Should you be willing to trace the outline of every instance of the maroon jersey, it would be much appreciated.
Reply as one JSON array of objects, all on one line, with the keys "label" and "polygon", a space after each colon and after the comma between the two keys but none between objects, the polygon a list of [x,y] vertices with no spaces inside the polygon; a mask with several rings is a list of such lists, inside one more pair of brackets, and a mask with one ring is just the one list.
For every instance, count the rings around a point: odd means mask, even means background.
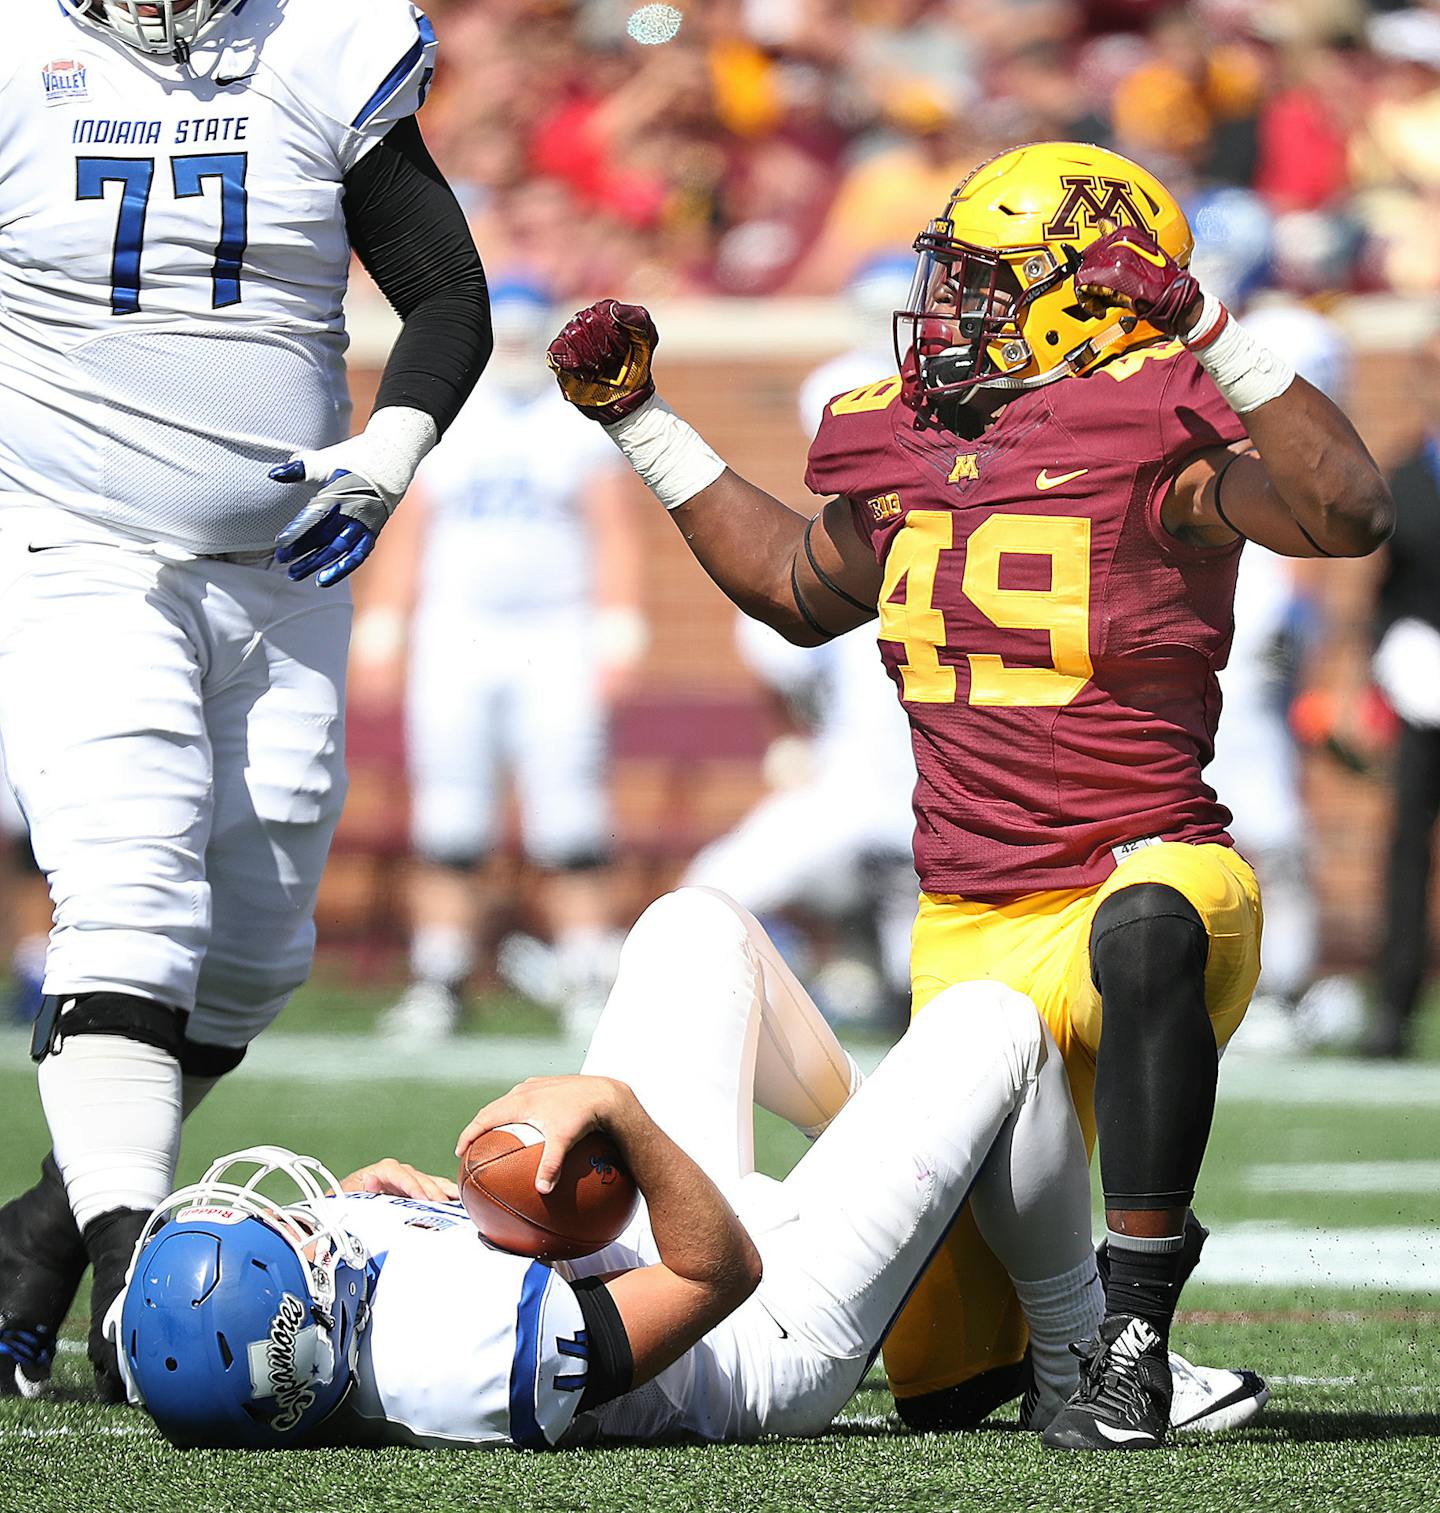
[{"label": "maroon jersey", "polygon": [[1164,494],[1183,461],[1197,450],[1244,438],[1244,427],[1195,360],[1176,342],[1133,351],[1088,374],[1018,395],[975,443],[934,428],[916,430],[895,378],[832,401],[810,451],[806,482],[816,494],[849,496],[857,526],[885,568],[878,630],[883,658],[909,716],[917,769],[915,858],[924,890],[990,900],[1099,883],[1133,844],[1151,838],[1228,844],[1229,815],[1200,776],[1212,753],[1220,702],[1216,673],[1228,656],[1239,544],[1205,549],[1173,539],[1158,518]]}]

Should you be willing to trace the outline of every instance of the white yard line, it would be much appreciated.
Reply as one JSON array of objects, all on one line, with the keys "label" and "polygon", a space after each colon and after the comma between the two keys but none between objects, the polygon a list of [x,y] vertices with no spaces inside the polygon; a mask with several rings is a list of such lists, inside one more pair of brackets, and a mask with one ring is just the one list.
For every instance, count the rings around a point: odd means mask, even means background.
[{"label": "white yard line", "polygon": [[[376,1037],[275,1032],[257,1039],[237,1076],[312,1083],[318,1078],[381,1083],[402,1080],[451,1085],[509,1083],[528,1076],[576,1071],[583,1057],[583,1047],[576,1042],[544,1036],[504,1035],[460,1039],[450,1044],[412,1048]],[[1253,1101],[1276,1105],[1415,1106],[1440,1107],[1440,1064],[1392,1065],[1359,1060],[1325,1059],[1284,1062],[1255,1056],[1227,1058],[1221,1067],[1221,1101]],[[18,1070],[29,1066],[27,1033],[9,1028],[0,1030],[0,1070]],[[862,1069],[872,1071],[884,1052],[871,1041],[854,1050]]]},{"label": "white yard line", "polygon": [[1336,1287],[1404,1291],[1440,1291],[1440,1230],[1418,1227],[1328,1229],[1263,1221],[1217,1227],[1206,1244],[1202,1272],[1196,1279],[1207,1284],[1244,1284],[1260,1286]]},{"label": "white yard line", "polygon": [[1440,1190],[1440,1160],[1364,1161],[1333,1163],[1275,1163],[1252,1166],[1245,1170],[1244,1185],[1252,1190],[1270,1192],[1367,1194],[1373,1192],[1408,1194]]}]

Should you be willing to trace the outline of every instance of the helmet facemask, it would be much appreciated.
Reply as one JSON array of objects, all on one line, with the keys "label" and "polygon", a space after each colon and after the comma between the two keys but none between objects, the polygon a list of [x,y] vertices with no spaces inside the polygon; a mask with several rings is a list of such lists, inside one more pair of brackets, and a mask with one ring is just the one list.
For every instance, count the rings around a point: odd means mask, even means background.
[{"label": "helmet facemask", "polygon": [[1066,247],[1063,261],[1048,247],[995,250],[956,240],[949,232],[949,222],[936,221],[915,242],[919,258],[907,308],[894,314],[895,353],[905,380],[904,401],[919,412],[932,414],[938,402],[962,401],[976,389],[1023,389],[1064,376],[1069,370],[1065,366],[1036,377],[1033,351],[1023,331],[1024,312],[1036,301],[1069,278],[1080,261],[1076,250]]},{"label": "helmet facemask", "polygon": [[[119,1308],[117,1335],[121,1368],[133,1396],[142,1399],[168,1437],[178,1444],[274,1446],[303,1436],[335,1411],[352,1384],[368,1314],[372,1275],[364,1245],[339,1223],[328,1198],[339,1189],[335,1177],[315,1160],[275,1147],[255,1147],[215,1162],[198,1183],[171,1194],[152,1214],[138,1242]],[[151,1244],[173,1258],[176,1244],[198,1247],[215,1258],[203,1292],[191,1298],[184,1286],[195,1273],[182,1252],[179,1264],[149,1257]],[[296,1193],[278,1201],[258,1189],[272,1175],[288,1179]],[[209,1357],[218,1351],[224,1369],[218,1372]]]},{"label": "helmet facemask", "polygon": [[171,54],[177,62],[187,61],[192,46],[212,23],[234,7],[236,0],[152,0],[61,0],[62,6],[82,22],[111,34],[140,51],[154,55]]}]

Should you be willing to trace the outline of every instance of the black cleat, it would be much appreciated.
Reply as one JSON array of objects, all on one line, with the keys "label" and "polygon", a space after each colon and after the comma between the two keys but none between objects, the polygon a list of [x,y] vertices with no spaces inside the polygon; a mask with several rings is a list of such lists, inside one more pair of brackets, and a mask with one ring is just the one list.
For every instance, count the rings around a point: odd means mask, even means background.
[{"label": "black cleat", "polygon": [[105,1336],[105,1319],[111,1305],[123,1289],[136,1243],[150,1216],[148,1210],[118,1209],[101,1215],[85,1226],[84,1243],[94,1268],[91,1298],[91,1323],[87,1353],[95,1373],[96,1390],[102,1404],[123,1404],[127,1399],[114,1344]]},{"label": "black cleat", "polygon": [[1042,1434],[1042,1444],[1052,1450],[1137,1450],[1161,1448],[1166,1442],[1173,1386],[1166,1348],[1156,1330],[1146,1321],[1136,1317],[1116,1316],[1104,1319],[1095,1337],[1081,1346],[1070,1347],[1081,1359],[1081,1382],[1075,1394]]},{"label": "black cleat", "polygon": [[0,1208],[0,1398],[11,1396],[35,1397],[48,1390],[58,1331],[74,1299],[87,1259],[53,1155],[43,1160],[41,1179],[34,1187]]}]

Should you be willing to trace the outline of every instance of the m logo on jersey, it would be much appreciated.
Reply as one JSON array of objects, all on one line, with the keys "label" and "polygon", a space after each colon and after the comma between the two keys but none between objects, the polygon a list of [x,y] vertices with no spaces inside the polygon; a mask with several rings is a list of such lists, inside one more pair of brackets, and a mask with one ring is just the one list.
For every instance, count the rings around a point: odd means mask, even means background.
[{"label": "m logo on jersey", "polygon": [[946,482],[955,483],[965,480],[977,480],[979,475],[977,453],[963,453],[956,456],[954,464]]},{"label": "m logo on jersey", "polygon": [[1148,222],[1134,201],[1130,185],[1120,178],[1090,175],[1060,175],[1066,194],[1055,216],[1043,229],[1048,240],[1074,238],[1079,235],[1082,221],[1091,229],[1101,229],[1102,223],[1146,228]]},{"label": "m logo on jersey", "polygon": [[47,106],[88,98],[87,70],[85,65],[73,59],[58,59],[42,67],[41,71]]}]

